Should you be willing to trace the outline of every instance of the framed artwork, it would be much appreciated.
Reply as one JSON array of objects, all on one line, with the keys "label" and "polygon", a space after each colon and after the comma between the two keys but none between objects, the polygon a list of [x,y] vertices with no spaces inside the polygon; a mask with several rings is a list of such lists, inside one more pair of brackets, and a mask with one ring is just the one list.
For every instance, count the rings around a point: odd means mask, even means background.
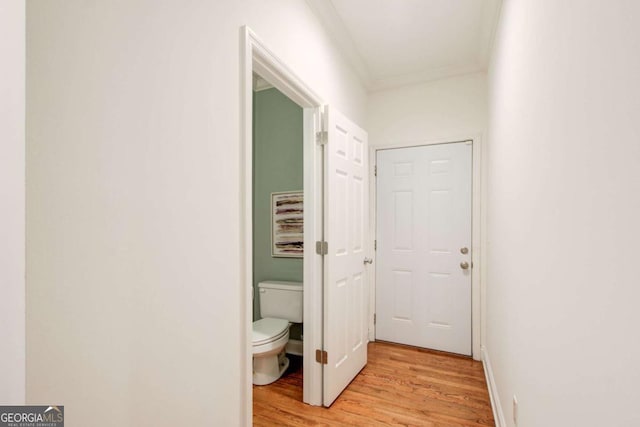
[{"label": "framed artwork", "polygon": [[277,192],[271,194],[271,200],[272,208],[271,213],[272,225],[271,229],[272,233],[272,257],[303,257],[303,191],[293,191],[291,192]]}]

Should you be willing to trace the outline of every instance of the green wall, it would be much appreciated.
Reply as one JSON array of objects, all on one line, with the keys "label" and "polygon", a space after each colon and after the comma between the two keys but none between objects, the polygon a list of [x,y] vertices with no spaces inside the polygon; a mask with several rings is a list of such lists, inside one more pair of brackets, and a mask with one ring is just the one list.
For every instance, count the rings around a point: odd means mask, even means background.
[{"label": "green wall", "polygon": [[277,258],[271,256],[271,192],[303,190],[303,110],[276,89],[254,92],[253,105],[253,246],[254,296],[254,319],[259,319],[259,302],[257,285],[261,281],[268,280],[303,281],[303,258]]}]

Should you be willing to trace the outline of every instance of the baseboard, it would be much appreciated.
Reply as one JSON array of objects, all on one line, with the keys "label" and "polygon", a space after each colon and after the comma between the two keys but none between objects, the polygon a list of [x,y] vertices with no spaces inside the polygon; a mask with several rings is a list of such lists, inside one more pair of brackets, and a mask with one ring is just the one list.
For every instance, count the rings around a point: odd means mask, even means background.
[{"label": "baseboard", "polygon": [[481,350],[484,369],[486,379],[495,421],[496,423],[496,427],[507,427],[503,411],[501,405],[492,369],[488,352],[484,346],[481,346]]},{"label": "baseboard", "polygon": [[303,356],[303,341],[299,340],[291,339],[290,338],[286,346],[285,351],[288,355],[289,354],[300,356]]}]

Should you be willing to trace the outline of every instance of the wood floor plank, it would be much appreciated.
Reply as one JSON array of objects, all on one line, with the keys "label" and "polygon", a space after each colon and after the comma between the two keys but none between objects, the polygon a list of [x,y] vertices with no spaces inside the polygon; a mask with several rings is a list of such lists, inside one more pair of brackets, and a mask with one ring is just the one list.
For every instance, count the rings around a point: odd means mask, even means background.
[{"label": "wood floor plank", "polygon": [[338,398],[330,408],[314,407],[302,403],[302,358],[292,357],[289,370],[281,379],[267,386],[254,386],[253,391],[254,426],[371,426],[480,427],[495,426],[482,364],[469,358],[440,352],[383,342],[368,343],[368,364]]}]

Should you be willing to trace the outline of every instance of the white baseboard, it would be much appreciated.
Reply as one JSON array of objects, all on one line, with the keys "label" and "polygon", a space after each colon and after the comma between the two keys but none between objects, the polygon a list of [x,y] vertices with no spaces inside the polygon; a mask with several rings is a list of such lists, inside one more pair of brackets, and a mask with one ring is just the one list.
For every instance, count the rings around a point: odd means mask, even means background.
[{"label": "white baseboard", "polygon": [[285,351],[288,354],[303,356],[303,341],[299,340],[291,339],[290,338],[286,346]]},{"label": "white baseboard", "polygon": [[496,424],[496,427],[507,427],[503,411],[501,405],[492,369],[488,352],[484,346],[481,346],[481,350],[484,369],[486,379],[492,407]]}]

